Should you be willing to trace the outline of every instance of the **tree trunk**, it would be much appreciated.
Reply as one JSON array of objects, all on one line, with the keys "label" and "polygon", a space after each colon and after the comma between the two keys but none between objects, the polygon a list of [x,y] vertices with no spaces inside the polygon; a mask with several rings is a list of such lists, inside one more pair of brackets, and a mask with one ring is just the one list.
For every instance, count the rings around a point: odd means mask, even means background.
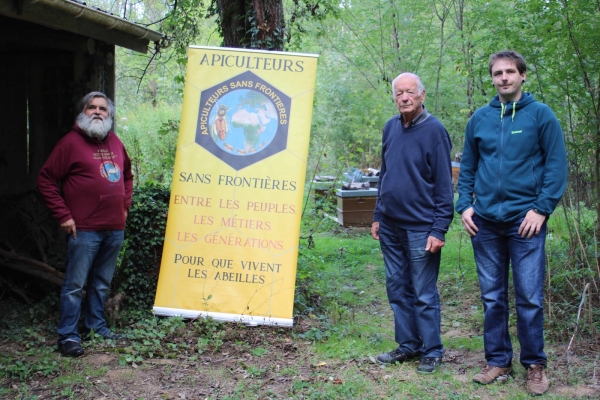
[{"label": "tree trunk", "polygon": [[221,27],[225,46],[227,47],[272,50],[283,50],[285,25],[282,0],[217,0]]}]

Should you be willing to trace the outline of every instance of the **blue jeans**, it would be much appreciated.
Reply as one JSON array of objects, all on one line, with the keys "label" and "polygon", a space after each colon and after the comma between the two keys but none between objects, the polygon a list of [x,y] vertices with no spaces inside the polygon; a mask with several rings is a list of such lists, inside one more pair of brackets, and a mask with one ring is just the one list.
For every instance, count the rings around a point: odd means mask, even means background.
[{"label": "blue jeans", "polygon": [[441,257],[441,251],[434,253],[425,250],[430,232],[412,231],[404,229],[387,219],[382,219],[379,224],[380,243],[386,270],[386,287],[389,302],[394,313],[395,339],[401,351],[408,355],[430,357],[442,357],[444,351],[440,333],[441,316],[440,311],[440,302],[437,287],[437,282]]},{"label": "blue jeans", "polygon": [[474,215],[473,220],[480,231],[471,239],[478,273],[484,312],[484,346],[487,363],[492,366],[505,367],[511,364],[513,353],[508,327],[509,313],[508,291],[509,265],[512,265],[517,321],[517,333],[521,348],[520,362],[526,368],[533,364],[546,366],[543,332],[544,325],[543,304],[543,295],[545,268],[545,252],[546,222],[542,227],[538,236],[534,234],[531,238],[523,238],[517,233],[523,218],[513,223],[501,224],[490,222]]},{"label": "blue jeans", "polygon": [[116,266],[117,258],[123,243],[124,235],[124,230],[85,231],[77,230],[77,239],[69,235],[67,246],[67,254],[65,264],[66,271],[61,291],[60,304],[60,318],[57,331],[59,336],[58,344],[68,341],[80,342],[80,337],[77,326],[80,318],[84,285],[87,279],[86,294],[84,308],[84,323],[87,331],[92,330],[101,335],[105,335],[110,332],[104,318],[104,306]]}]

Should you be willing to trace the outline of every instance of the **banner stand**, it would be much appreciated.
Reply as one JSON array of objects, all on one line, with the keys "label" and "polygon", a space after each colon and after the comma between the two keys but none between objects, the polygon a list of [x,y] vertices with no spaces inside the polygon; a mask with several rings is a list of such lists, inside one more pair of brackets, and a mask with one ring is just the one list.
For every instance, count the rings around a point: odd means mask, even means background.
[{"label": "banner stand", "polygon": [[159,277],[153,311],[156,315],[189,318],[210,317],[223,322],[289,327],[293,326],[293,311],[300,231],[317,64],[317,55],[254,50],[191,46],[189,50],[186,77],[166,230]]}]

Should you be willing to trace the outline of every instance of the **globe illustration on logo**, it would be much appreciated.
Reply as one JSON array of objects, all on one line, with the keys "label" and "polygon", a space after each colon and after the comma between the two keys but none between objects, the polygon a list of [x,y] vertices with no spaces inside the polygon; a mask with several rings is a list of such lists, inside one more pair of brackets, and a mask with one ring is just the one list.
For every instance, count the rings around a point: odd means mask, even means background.
[{"label": "globe illustration on logo", "polygon": [[201,91],[200,98],[195,142],[220,160],[236,170],[247,167],[286,150],[289,129],[291,98],[274,86],[250,71],[246,71]]},{"label": "globe illustration on logo", "polygon": [[209,120],[211,137],[218,147],[235,155],[244,156],[251,155],[264,149],[274,139],[278,125],[278,115],[275,107],[271,100],[261,93],[246,88],[229,92],[219,100],[216,106],[212,108]]}]

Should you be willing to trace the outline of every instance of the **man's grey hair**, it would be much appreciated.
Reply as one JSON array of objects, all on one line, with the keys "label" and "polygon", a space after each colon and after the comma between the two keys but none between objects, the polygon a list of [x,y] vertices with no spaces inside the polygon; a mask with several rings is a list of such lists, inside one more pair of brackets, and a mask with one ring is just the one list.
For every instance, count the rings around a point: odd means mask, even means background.
[{"label": "man's grey hair", "polygon": [[108,104],[108,116],[111,121],[115,120],[114,119],[115,113],[115,106],[111,99],[102,92],[95,91],[87,94],[82,98],[81,103],[81,107],[80,112],[84,112],[90,104],[94,98],[100,97],[105,99]]},{"label": "man's grey hair", "polygon": [[417,83],[417,88],[419,97],[422,94],[425,89],[420,77],[413,73],[407,72],[403,73],[402,73],[395,78],[392,82],[391,87],[392,85],[392,90],[393,98],[394,100],[396,96],[395,89],[395,82],[400,78],[407,75],[415,79]]}]

